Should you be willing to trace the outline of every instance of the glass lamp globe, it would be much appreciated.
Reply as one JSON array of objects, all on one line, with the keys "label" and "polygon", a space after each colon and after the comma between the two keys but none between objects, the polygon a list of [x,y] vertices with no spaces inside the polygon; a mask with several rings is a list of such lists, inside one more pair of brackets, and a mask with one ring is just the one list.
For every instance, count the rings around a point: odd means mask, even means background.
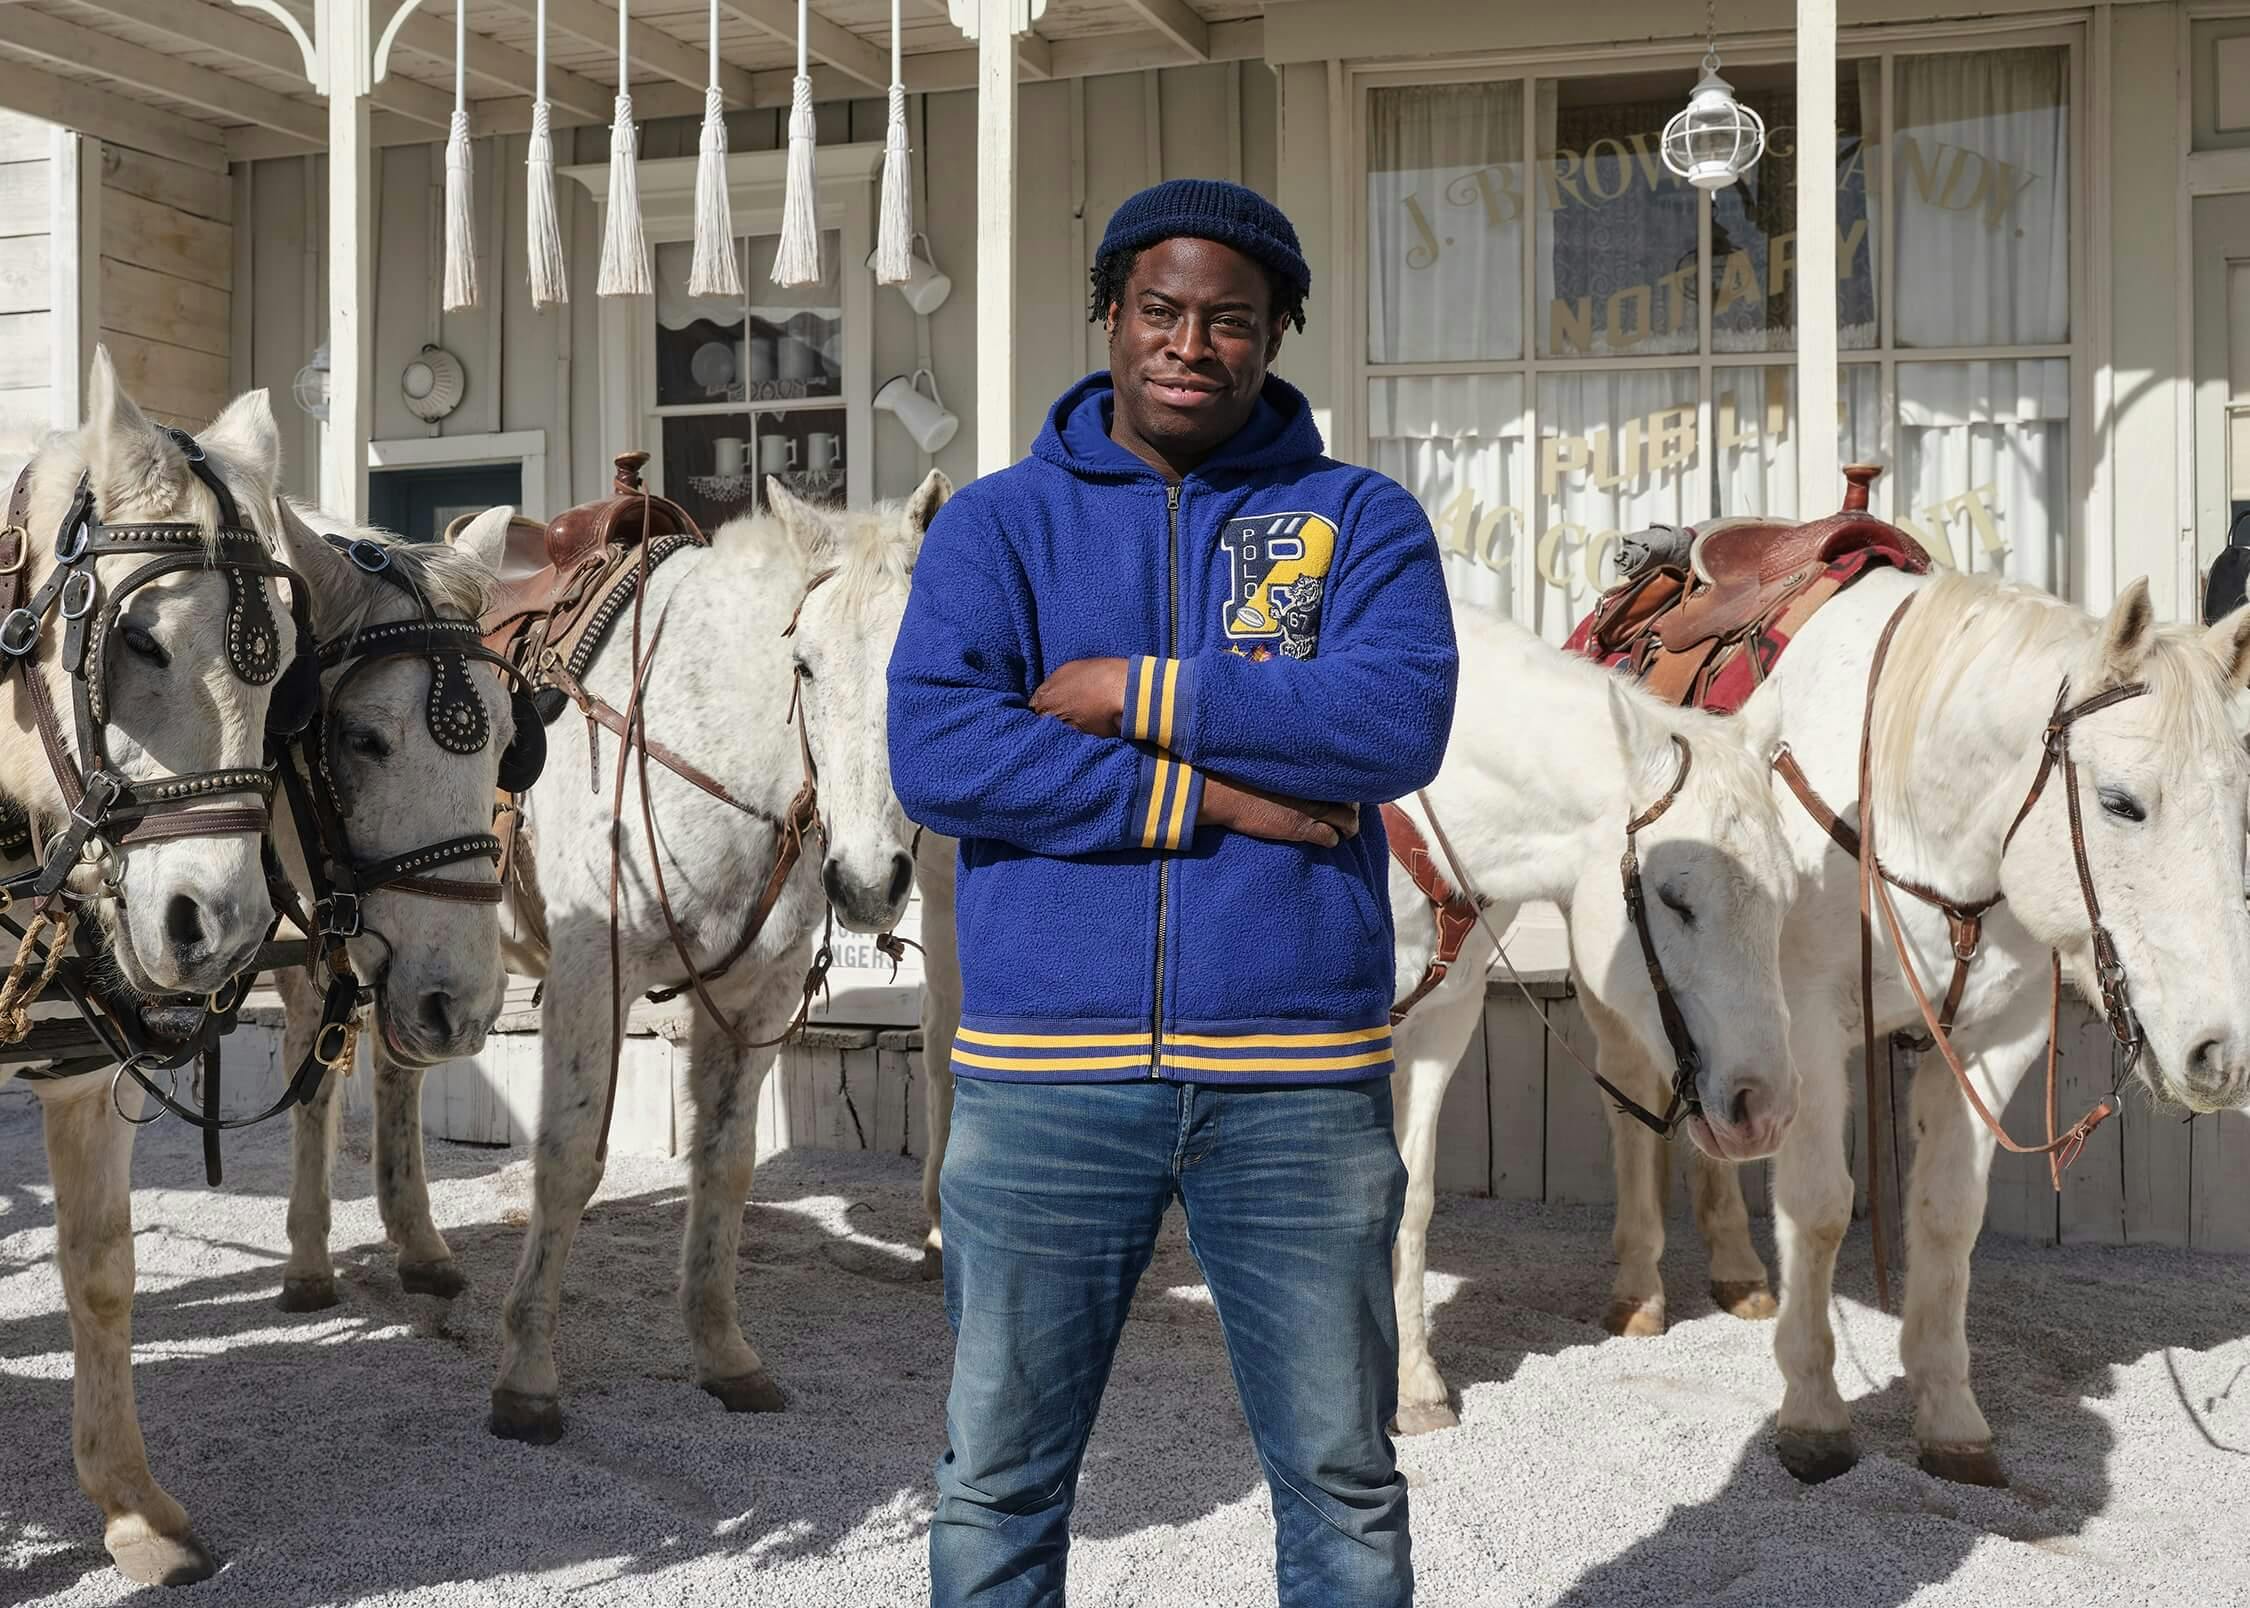
[{"label": "glass lamp globe", "polygon": [[1736,100],[1730,85],[1718,75],[1716,60],[1706,57],[1704,69],[1686,108],[1670,120],[1662,134],[1662,157],[1668,169],[1700,190],[1719,190],[1731,185],[1760,159],[1765,144],[1765,128],[1759,115]]}]

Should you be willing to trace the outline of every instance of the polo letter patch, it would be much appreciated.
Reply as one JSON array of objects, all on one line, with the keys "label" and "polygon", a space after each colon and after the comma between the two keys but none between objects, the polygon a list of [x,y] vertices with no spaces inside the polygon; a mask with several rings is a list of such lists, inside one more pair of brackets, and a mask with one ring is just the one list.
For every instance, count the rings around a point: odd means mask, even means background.
[{"label": "polo letter patch", "polygon": [[1323,589],[1332,564],[1337,534],[1334,526],[1316,514],[1295,511],[1230,520],[1220,539],[1230,559],[1231,583],[1226,609],[1225,634],[1232,651],[1256,659],[1269,658],[1274,651],[1295,659],[1310,659],[1316,650]]}]

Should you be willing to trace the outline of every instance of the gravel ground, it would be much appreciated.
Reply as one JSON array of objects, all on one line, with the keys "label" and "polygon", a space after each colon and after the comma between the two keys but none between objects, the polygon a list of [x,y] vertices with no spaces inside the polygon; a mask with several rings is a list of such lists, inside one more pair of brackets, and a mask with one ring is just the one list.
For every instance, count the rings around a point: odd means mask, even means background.
[{"label": "gravel ground", "polygon": [[[277,1313],[287,1159],[279,1126],[232,1141],[226,1190],[205,1191],[193,1135],[170,1123],[142,1134],[136,1174],[138,1392],[153,1464],[226,1565],[179,1600],[208,1605],[708,1604],[854,1608],[926,1601],[922,1552],[950,1353],[938,1288],[918,1280],[918,1167],[898,1157],[790,1151],[761,1168],[745,1231],[742,1291],[750,1336],[793,1396],[785,1415],[731,1418],[690,1385],[673,1292],[685,1178],[674,1163],[616,1157],[574,1252],[564,1310],[565,1441],[545,1450],[496,1442],[483,1429],[499,1304],[517,1249],[529,1172],[520,1154],[433,1146],[435,1209],[474,1283],[455,1304],[400,1293],[366,1188],[366,1132],[346,1129],[335,1234],[344,1304],[309,1318]],[[1605,1213],[1448,1198],[1431,1230],[1437,1357],[1462,1395],[1462,1428],[1407,1443],[1421,1602],[1439,1605],[1709,1603],[1881,1608],[1898,1603],[2250,1604],[2250,1358],[2243,1261],[2157,1250],[2047,1249],[1996,1241],[1980,1252],[1970,1326],[1982,1401],[2016,1485],[2003,1493],[1946,1486],[1915,1470],[1893,1320],[1872,1311],[1863,1231],[1847,1246],[1838,1307],[1840,1370],[1866,1454],[1856,1471],[1820,1489],[1801,1489],[1772,1462],[1770,1331],[1710,1311],[1692,1231],[1675,1232],[1673,1331],[1661,1340],[1608,1340],[1595,1325],[1609,1278]],[[1079,1604],[1271,1604],[1271,1525],[1209,1307],[1175,1222],[1140,1296],[1093,1443],[1078,1510],[1072,1600]],[[101,1551],[96,1513],[75,1488],[69,1452],[69,1353],[37,1114],[21,1088],[0,1095],[0,1603],[114,1604],[134,1595]]]}]

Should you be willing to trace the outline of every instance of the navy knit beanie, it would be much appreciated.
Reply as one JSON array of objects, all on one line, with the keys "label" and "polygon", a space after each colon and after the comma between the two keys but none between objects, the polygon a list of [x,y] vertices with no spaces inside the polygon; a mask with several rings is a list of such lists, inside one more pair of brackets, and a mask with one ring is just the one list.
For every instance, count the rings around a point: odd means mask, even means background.
[{"label": "navy knit beanie", "polygon": [[1225,180],[1184,178],[1166,181],[1142,190],[1122,203],[1111,217],[1097,253],[1098,259],[1119,251],[1137,251],[1167,239],[1185,237],[1212,240],[1234,248],[1266,267],[1302,296],[1310,294],[1311,276],[1292,225],[1280,210],[1253,190]]}]

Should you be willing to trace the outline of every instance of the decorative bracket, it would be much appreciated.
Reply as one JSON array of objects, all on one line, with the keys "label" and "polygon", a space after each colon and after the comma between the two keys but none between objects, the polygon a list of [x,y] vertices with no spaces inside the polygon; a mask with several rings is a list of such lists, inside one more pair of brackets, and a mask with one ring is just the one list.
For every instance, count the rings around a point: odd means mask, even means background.
[{"label": "decorative bracket", "polygon": [[[422,0],[399,0],[399,4],[384,28],[376,44],[372,61],[372,83],[380,84],[386,76],[389,57],[396,37],[407,20],[422,4]],[[456,0],[458,5],[466,0]]]},{"label": "decorative bracket", "polygon": [[277,20],[296,42],[303,57],[307,79],[316,93],[326,94],[325,75],[321,51],[296,17],[276,0],[233,0],[237,6],[265,14]]},{"label": "decorative bracket", "polygon": [[[295,15],[278,0],[234,0],[235,5],[272,17],[290,34],[304,59],[306,78],[315,93],[326,95],[333,89],[325,58],[328,29],[343,19],[366,26],[372,19],[362,0],[317,0],[314,27],[322,36],[317,42]],[[420,8],[423,0],[399,0],[369,55],[359,57],[353,73],[357,81],[349,87],[356,96],[366,94],[386,77],[390,52],[407,19]]]},{"label": "decorative bracket", "polygon": [[[974,41],[978,36],[978,17],[980,0],[948,0],[949,17],[954,26],[966,37]],[[1019,34],[1027,32],[1044,16],[1047,0],[1013,0],[1012,33]]]}]

